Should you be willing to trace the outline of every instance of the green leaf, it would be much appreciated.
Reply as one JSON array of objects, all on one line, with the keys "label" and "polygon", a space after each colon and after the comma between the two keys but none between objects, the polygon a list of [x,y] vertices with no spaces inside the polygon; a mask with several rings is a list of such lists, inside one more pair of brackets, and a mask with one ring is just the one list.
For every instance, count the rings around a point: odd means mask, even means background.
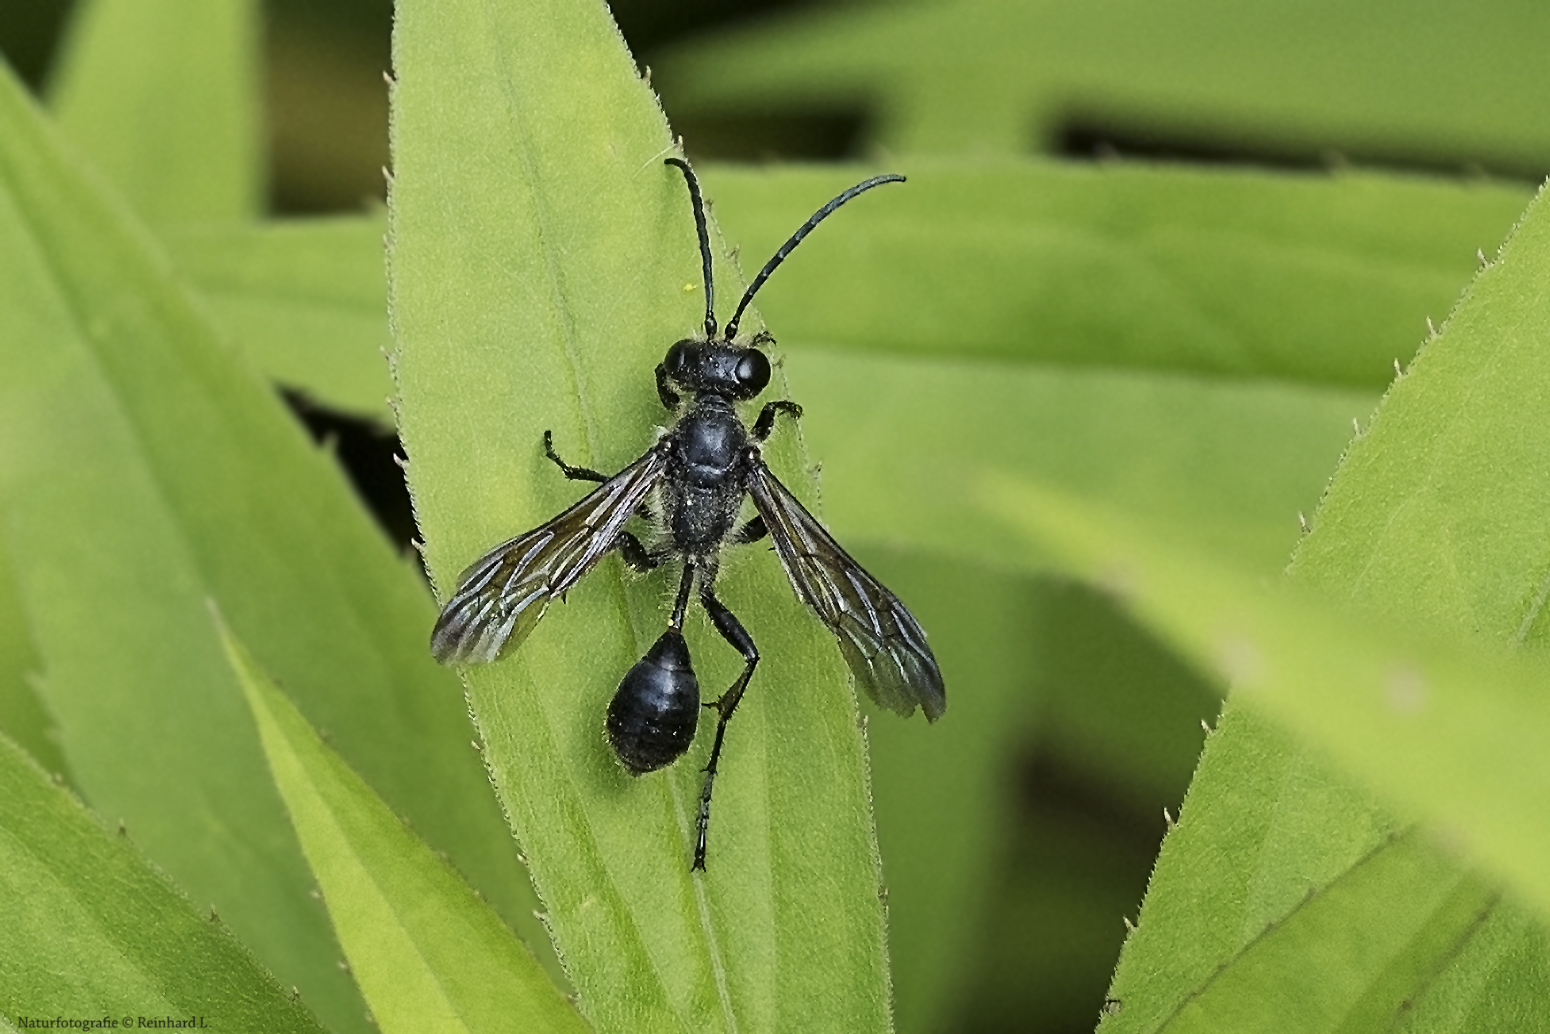
[{"label": "green leaf", "polygon": [[310,444],[265,383],[216,337],[150,237],[68,160],[20,86],[0,77],[0,361],[0,492],[6,548],[42,672],[37,686],[58,727],[71,774],[96,809],[126,821],[139,843],[198,900],[213,902],[258,955],[337,1029],[360,1029],[364,1015],[321,912],[308,896],[309,877],[267,774],[251,720],[207,621],[205,600],[214,597],[236,630],[358,770],[521,925],[535,930],[522,876],[476,756],[456,680],[430,662],[424,642],[435,614],[413,567],[392,553],[328,457]]},{"label": "green leaf", "polygon": [[0,1015],[21,1025],[24,1017],[49,1022],[56,1018],[126,1020],[201,1017],[214,1030],[322,1031],[305,1007],[269,975],[216,917],[197,914],[191,903],[142,857],[122,830],[113,836],[68,792],[58,787],[6,737],[0,740],[0,887]]},{"label": "green leaf", "polygon": [[1357,6],[1326,0],[1242,7],[1210,2],[1156,4],[1145,1],[1027,3],[1017,0],[942,0],[908,5],[820,5],[781,19],[707,35],[650,60],[670,111],[725,120],[793,111],[868,115],[859,147],[896,153],[997,154],[1056,149],[1072,128],[1213,153],[1222,139],[1310,161],[1334,149],[1369,158],[1405,157],[1443,165],[1482,162],[1538,175],[1550,157],[1550,133],[1534,101],[1549,85],[1539,53],[1546,35],[1542,8],[1513,0],[1429,9],[1425,18],[1402,0],[1382,0]]},{"label": "green leaf", "polygon": [[263,196],[258,57],[258,5],[248,0],[90,0],[79,5],[51,81],[51,103],[62,129],[120,189],[142,218],[154,224],[241,220],[257,214]]},{"label": "green leaf", "polygon": [[386,314],[385,219],[351,216],[262,223],[244,226],[204,226],[167,232],[166,245],[180,269],[190,278],[227,338],[239,344],[268,377],[331,407],[391,423],[387,400],[393,391],[385,356],[391,345]]},{"label": "green leaf", "polygon": [[931,645],[955,695],[948,718],[934,724],[901,720],[867,702],[864,707],[873,773],[874,804],[888,896],[889,941],[899,1030],[938,1031],[953,1021],[963,986],[975,976],[985,913],[999,907],[997,882],[1005,862],[1008,831],[1007,757],[1037,724],[1034,713],[1042,701],[1028,689],[1037,649],[1027,631],[1045,617],[1043,596],[1028,578],[917,551],[870,549],[857,554],[868,570],[902,597],[929,632]]},{"label": "green leaf", "polygon": [[[1524,419],[1545,389],[1539,350],[1549,316],[1540,291],[1550,258],[1543,198],[1534,203],[1495,264],[1480,275],[1443,331],[1386,398],[1373,427],[1353,444],[1291,569],[1292,580],[1411,626],[1448,626],[1471,638],[1533,645],[1541,639],[1544,501],[1542,439],[1536,421]],[[1423,667],[1390,669],[1388,709],[1419,712],[1432,742],[1370,742],[1355,753],[1374,752],[1375,767],[1351,752],[1352,737],[1381,737],[1387,728],[1325,696],[1323,686],[1306,686],[1291,703],[1339,724],[1318,739],[1390,797],[1444,816],[1450,847],[1467,846],[1544,905],[1543,875],[1527,859],[1543,849],[1538,794],[1550,773],[1534,771],[1539,750],[1526,744],[1547,733],[1541,700],[1544,675],[1537,665],[1518,687],[1488,659],[1451,665],[1474,682],[1462,697]],[[1474,935],[1410,1013],[1416,1029],[1534,1030],[1550,992],[1545,925],[1503,907]],[[1239,721],[1230,744],[1224,730],[1222,752],[1240,754],[1269,740],[1263,724]],[[1190,800],[1242,782],[1210,771],[1214,742]],[[1147,908],[1198,897],[1160,885],[1171,854],[1166,850]],[[1338,825],[1306,799],[1319,844]],[[1357,815],[1377,816],[1373,804],[1358,801]],[[1345,698],[1353,687],[1336,683],[1330,689]]]},{"label": "green leaf", "polygon": [[[1319,178],[1165,166],[904,160],[891,166],[910,177],[895,203],[852,205],[839,228],[824,227],[760,294],[760,302],[786,347],[845,347],[886,355],[1196,373],[1381,389],[1425,337],[1428,316],[1440,320],[1477,267],[1477,250],[1495,248],[1531,196],[1525,188],[1352,172]],[[770,255],[791,231],[789,212],[852,183],[855,170],[818,167],[772,171],[713,166],[706,173],[706,191],[725,227],[735,227],[744,256]]]},{"label": "green leaf", "polygon": [[[1116,1029],[1152,1030],[1176,1006],[1199,992],[1265,923],[1284,920],[1306,893],[1342,879],[1394,824],[1351,780],[1367,784],[1405,815],[1425,819],[1456,850],[1462,846],[1541,908],[1550,905],[1550,884],[1539,861],[1550,848],[1550,824],[1535,820],[1539,788],[1550,780],[1550,769],[1531,745],[1550,735],[1550,709],[1542,700],[1543,664],[1504,656],[1433,628],[1394,629],[1350,612],[1320,593],[1267,594],[1245,577],[1065,496],[1006,486],[991,497],[1013,525],[1061,545],[1075,571],[1106,585],[1179,650],[1236,687],[1240,701],[1268,709],[1319,750],[1303,757],[1295,745],[1241,720],[1215,735],[1185,806],[1180,847],[1170,838],[1142,915],[1141,934],[1131,941],[1116,980],[1113,996],[1144,1005],[1116,1023]],[[1459,953],[1474,934],[1462,913],[1448,911],[1439,928],[1424,922],[1426,943],[1454,938]],[[1524,989],[1542,997],[1550,988],[1550,969],[1531,971]],[[1420,994],[1437,977],[1430,970],[1416,973],[1406,997]],[[1522,933],[1501,955],[1526,959]],[[1369,920],[1353,914],[1342,921],[1359,931]],[[1333,759],[1349,776],[1329,773],[1326,759]],[[1518,759],[1509,771],[1494,762],[1501,756]],[[1331,974],[1347,964],[1328,958]],[[1186,830],[1197,821],[1201,832],[1190,839]]]},{"label": "green leaf", "polygon": [[1550,307],[1543,290],[1550,273],[1550,205],[1541,191],[1494,263],[1476,278],[1443,329],[1384,400],[1369,431],[1352,444],[1315,519],[1315,531],[1301,544],[1291,570],[1294,578],[1396,615],[1444,623],[1501,641],[1540,647],[1550,638],[1550,588],[1550,426],[1535,417],[1550,386],[1543,345],[1550,336]]},{"label": "green leaf", "polygon": [[386,1031],[583,1031],[587,1028],[533,956],[504,925],[497,915],[424,841],[417,837],[337,754],[324,746],[311,726],[217,617],[225,650],[257,722],[269,766],[324,897],[338,935],[377,1024]]},{"label": "green leaf", "polygon": [[[1249,578],[1072,500],[1042,490],[1006,489],[994,502],[1017,528],[1061,544],[1078,572],[1107,585],[1198,665],[1231,682],[1245,699],[1269,708],[1413,815],[1429,819],[1509,878],[1528,896],[1550,906],[1550,880],[1537,860],[1550,848],[1550,823],[1534,821],[1537,787],[1550,782],[1550,759],[1539,759],[1529,745],[1550,734],[1550,707],[1536,691],[1546,675],[1540,659],[1508,656],[1418,619],[1399,627],[1361,614],[1317,591],[1267,595]],[[1520,759],[1510,773],[1490,763],[1503,755]]]},{"label": "green leaf", "polygon": [[1484,882],[1464,873],[1413,835],[1384,843],[1329,884],[1314,891],[1285,917],[1256,932],[1231,963],[1214,975],[1155,1029],[1173,1032],[1201,1031],[1278,1032],[1288,1030],[1362,1031],[1389,1028],[1490,917],[1496,896]]},{"label": "green leaf", "polygon": [[[1104,521],[1089,509],[1023,499],[1014,506],[1086,556],[1082,568],[1106,580],[1184,653],[1236,680],[1242,702],[1267,705],[1308,742],[1302,747],[1240,705],[1211,740],[1177,832],[1169,840],[1111,993],[1124,1005],[1108,1029],[1153,1029],[1188,999],[1224,982],[1234,1009],[1220,1029],[1253,1029],[1244,1012],[1255,1010],[1285,1030],[1286,1002],[1252,987],[1298,988],[1305,1006],[1346,980],[1352,966],[1302,952],[1312,983],[1295,982],[1256,961],[1248,938],[1267,922],[1294,923],[1306,891],[1347,881],[1396,821],[1352,780],[1366,784],[1407,815],[1429,818],[1453,852],[1463,847],[1544,910],[1549,892],[1539,860],[1549,845],[1538,798],[1550,777],[1534,744],[1550,734],[1539,657],[1503,659],[1473,640],[1535,641],[1539,527],[1543,522],[1542,443],[1522,419],[1544,384],[1534,345],[1543,335],[1544,217],[1536,203],[1497,263],[1483,273],[1447,326],[1385,400],[1374,427],[1354,444],[1293,567],[1293,584],[1318,590],[1322,599],[1264,598],[1245,579],[1195,555],[1159,547],[1154,531]],[[1517,1004],[1550,998],[1545,927],[1511,906],[1497,905],[1476,924],[1467,919],[1472,906],[1426,920],[1392,971],[1346,1002],[1351,1016],[1407,1014],[1418,1030],[1532,1030],[1538,1022]],[[1378,919],[1353,911],[1341,921],[1363,937],[1392,934],[1395,908]],[[1346,613],[1354,601],[1398,628]],[[1427,971],[1426,954],[1450,943],[1438,965]],[[1466,628],[1470,641],[1437,629]]]},{"label": "green leaf", "polygon": [[32,683],[39,665],[39,659],[29,635],[23,606],[3,539],[0,539],[0,729],[33,757],[38,764],[53,772],[63,775],[67,768],[58,740],[58,730]]},{"label": "green leaf", "polygon": [[[1154,377],[1143,381],[1149,406],[1118,390],[1125,377],[1094,375],[1091,397],[1073,391],[1076,377],[1041,371],[1049,392],[1028,391],[1029,376],[1000,369],[975,381],[943,364],[887,363],[799,350],[791,365],[815,454],[825,462],[826,501],[840,531],[977,548],[978,516],[946,513],[976,478],[995,473],[1059,486],[1112,509],[1145,516],[1145,541],[1165,528],[1211,544],[1212,561],[1270,574],[1291,541],[1291,525],[1276,529],[1276,514],[1307,507],[1347,431],[1338,426],[1340,402],[1331,396],[1324,441],[1297,433],[1293,405],[1278,420],[1234,383],[1182,386]],[[1530,263],[1516,288],[1498,287],[1489,307],[1463,311],[1393,392],[1378,425],[1355,445],[1346,472],[1368,464],[1387,471],[1366,481],[1371,495],[1344,498],[1337,483],[1327,503],[1378,542],[1389,527],[1415,527],[1414,510],[1432,514],[1437,538],[1372,550],[1354,595],[1372,606],[1408,597],[1390,570],[1448,571],[1452,580],[1424,590],[1427,609],[1462,596],[1462,614],[1476,613],[1494,582],[1474,557],[1499,549],[1499,569],[1514,576],[1507,598],[1531,594],[1536,567],[1511,562],[1535,550],[1528,539],[1460,536],[1454,516],[1455,479],[1465,479],[1474,528],[1495,529],[1503,511],[1531,530],[1539,511],[1539,438],[1510,424],[1531,410],[1540,375],[1533,359],[1538,321],[1504,301],[1530,298],[1543,272]],[[1392,822],[1367,796],[1279,737],[1266,742],[1265,723],[1241,718],[1215,739],[1190,800],[1196,850],[1182,853],[1176,836],[1159,867],[1144,927],[1156,937],[1135,946],[1115,992],[1135,1004],[1205,980],[1236,948],[1239,933],[1287,914],[1307,890],[1341,878],[1361,855],[1376,848]],[[1501,809],[1539,812],[1531,793],[1478,780],[1480,773],[1503,767],[1497,758],[1536,755],[1526,744],[1548,731],[1496,698],[1497,722],[1531,724],[1520,750],[1486,739],[1457,744],[1457,726],[1442,715],[1413,753],[1443,772],[1418,779],[1396,735],[1352,712],[1353,685],[1336,681],[1307,702],[1302,723],[1318,712],[1321,737],[1335,727],[1359,773],[1390,766],[1371,782],[1411,808],[1420,796],[1451,814],[1473,814],[1506,793]],[[1477,980],[1462,974],[1468,967],[1503,974],[1528,966],[1510,986],[1530,998],[1546,987],[1541,968],[1528,964],[1543,949],[1540,929],[1514,910],[1501,907],[1435,980],[1435,987]],[[1184,588],[1201,578],[1193,555],[1180,561],[1180,581],[1150,572],[1159,603],[1199,622],[1250,608],[1243,599],[1208,607]],[[1421,428],[1432,420],[1411,410],[1411,444],[1396,436],[1378,441],[1391,407],[1428,397],[1446,425],[1477,441],[1471,452]],[[1502,817],[1493,832],[1494,851],[1511,853],[1520,872],[1543,846]],[[1287,654],[1303,663],[1338,652],[1321,624]],[[1450,362],[1435,358],[1473,313],[1494,315]],[[1506,355],[1511,384],[1487,392],[1491,403],[1466,403]],[[1460,1009],[1494,1030],[1506,1020],[1434,990],[1440,1009]],[[1234,910],[1231,884],[1250,881],[1263,899],[1248,916]],[[1172,639],[1205,663],[1223,653],[1219,638],[1203,645],[1175,630]],[[1182,974],[1171,968],[1142,985],[1135,974],[1176,955],[1198,968]],[[1048,554],[1007,541],[1000,555],[1036,567],[1049,562]],[[1179,944],[1206,944],[1223,931],[1231,948],[1226,955],[1179,953]],[[1428,381],[1437,361],[1466,366],[1453,380]],[[1509,475],[1501,485],[1493,459],[1507,444]],[[1105,451],[1108,424],[1135,427]],[[1112,543],[1136,543],[1136,528],[1127,522]],[[1266,531],[1251,538],[1224,531],[1260,523]],[[1495,622],[1504,637],[1522,627],[1522,617]],[[1265,796],[1245,800],[1254,777],[1269,785]],[[894,505],[876,506],[876,492],[893,484]],[[962,422],[967,397],[978,405],[977,420]],[[1322,532],[1308,538],[1303,557],[1317,554]],[[1498,276],[1495,266],[1474,289],[1474,299]],[[1211,766],[1222,751],[1239,759],[1231,767]],[[1410,482],[1416,470],[1436,470],[1443,475]],[[1351,395],[1346,419],[1361,411],[1361,398]],[[1265,837],[1247,836],[1260,823],[1273,823]],[[1513,772],[1533,786],[1546,775]],[[1294,400],[1279,387],[1259,396]],[[1217,820],[1199,819],[1214,798]],[[1091,515],[1073,519],[1073,527],[1091,527]],[[1454,675],[1474,663],[1454,658]],[[1278,613],[1273,625],[1295,625]]]},{"label": "green leaf", "polygon": [[[1320,179],[1137,166],[1098,170],[1019,162],[972,165],[910,162],[907,203],[848,207],[841,232],[823,231],[759,296],[788,347],[863,349],[868,357],[973,358],[1278,378],[1322,384],[1382,387],[1422,339],[1429,315],[1440,318],[1477,265],[1476,251],[1502,239],[1529,195],[1524,189],[1355,173]],[[226,330],[270,376],[333,407],[380,417],[386,413],[381,222],[366,216],[239,227],[197,227],[169,233],[168,245]],[[746,255],[771,254],[792,230],[792,213],[854,182],[859,170],[782,169],[753,172],[715,165],[705,170],[705,189]]]},{"label": "green leaf", "polygon": [[824,506],[843,541],[903,544],[999,566],[1028,563],[1035,572],[1048,571],[1048,558],[1031,554],[1026,542],[993,513],[971,504],[978,485],[990,475],[1037,480],[1126,512],[1146,513],[1150,522],[1200,533],[1223,556],[1265,573],[1278,571],[1298,537],[1298,512],[1311,512],[1357,417],[1372,411],[1372,394],[1291,384],[1169,376],[1122,371],[1071,370],[1037,364],[989,365],[943,360],[922,361],[794,347],[786,366],[794,398],[804,405],[803,427],[812,457],[823,465]]},{"label": "green leaf", "polygon": [[[703,311],[693,224],[681,175],[661,163],[672,152],[666,124],[601,8],[558,4],[514,10],[466,3],[402,4],[396,28],[390,271],[402,428],[429,565],[444,596],[457,571],[490,546],[553,515],[579,495],[545,460],[539,443],[546,427],[571,462],[614,471],[646,450],[661,412],[650,373],[670,342],[697,331]],[[696,805],[710,736],[668,771],[632,780],[612,757],[600,728],[616,682],[663,628],[661,578],[624,582],[615,560],[605,561],[507,661],[465,674],[498,792],[527,857],[587,1015],[600,1030],[782,1029],[882,1030],[889,1025],[882,910],[856,707],[833,639],[803,612],[773,558],[755,554],[718,582],[723,600],[745,618],[766,658],[728,733],[716,794],[707,874],[689,873]],[[697,616],[687,631],[708,696],[733,680],[739,660]],[[799,493],[809,494],[789,427],[772,442],[772,461]],[[815,197],[791,215],[793,227],[826,197]],[[722,265],[721,292],[730,297],[736,279]]]},{"label": "green leaf", "polygon": [[[1385,1009],[1410,1021],[1397,1029],[1420,1031],[1531,1031],[1539,1028],[1537,1007],[1550,987],[1550,940],[1543,925],[1525,909],[1496,898],[1479,907],[1480,881],[1464,872],[1449,852],[1403,837],[1429,876],[1421,883],[1361,871],[1394,848],[1394,822],[1351,779],[1332,768],[1324,752],[1301,745],[1257,709],[1231,705],[1208,744],[1178,826],[1169,833],[1135,931],[1127,943],[1110,993],[1123,1007],[1104,1031],[1173,1029],[1164,1018],[1201,1011],[1193,999],[1211,999],[1209,1011],[1226,1017],[1214,1030],[1254,1029],[1361,1030],[1383,1026],[1373,1009]],[[1282,928],[1306,926],[1312,910],[1320,910],[1318,944],[1277,946]],[[1463,909],[1420,915],[1417,907],[1453,884]],[[1410,937],[1384,972],[1348,953],[1394,950],[1396,934]],[[1364,889],[1341,902],[1320,895],[1355,883]],[[1353,1019],[1343,1026],[1330,1013],[1347,1008]],[[1234,994],[1220,995],[1218,984],[1233,986]],[[1436,945],[1452,946],[1439,958]],[[1289,1017],[1310,1018],[1294,1027]]]}]

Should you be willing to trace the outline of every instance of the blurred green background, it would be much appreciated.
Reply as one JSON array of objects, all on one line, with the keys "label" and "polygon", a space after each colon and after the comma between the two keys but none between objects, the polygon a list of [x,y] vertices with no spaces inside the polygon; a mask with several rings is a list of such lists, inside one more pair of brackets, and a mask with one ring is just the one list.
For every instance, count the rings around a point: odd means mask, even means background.
[{"label": "blurred green background", "polygon": [[[1526,197],[1550,167],[1550,119],[1545,118],[1550,7],[1530,2],[1341,5],[1328,0],[1278,4],[1112,2],[746,3],[633,1],[611,5],[623,35],[653,81],[691,159],[708,163],[945,157],[994,161],[1041,155],[1072,163],[1171,162],[1285,171],[1298,184],[1362,168],[1425,174],[1453,184],[1491,184]],[[989,868],[947,916],[897,902],[894,937],[916,946],[895,965],[901,1030],[1090,1031],[1172,809],[1181,801],[1220,694],[1089,588],[1001,569],[986,556],[897,554],[877,544],[860,554],[917,609],[945,655],[998,652],[981,683],[954,683],[951,749],[936,730],[874,722],[878,783],[971,797],[989,808]],[[369,210],[383,201],[391,8],[387,0],[272,1],[265,10],[269,210],[290,215]],[[1265,509],[1281,522],[1285,547],[1259,553],[1268,577],[1297,541],[1296,511],[1311,513],[1348,437],[1348,417],[1365,417],[1387,382],[1382,370],[1300,378],[1323,390],[1320,415]],[[390,431],[292,393],[292,407],[319,438],[328,438],[391,536],[405,544],[413,531]],[[0,26],[0,51],[41,90],[71,5],[48,0],[10,0]],[[822,378],[851,360],[821,354],[803,369],[801,328],[791,334],[794,392],[812,411],[856,402]],[[1403,364],[1471,274],[1468,251],[1461,249],[1456,273],[1440,277],[1432,309],[1415,312],[1393,359]],[[1479,221],[1473,245],[1490,252],[1509,228],[1516,205],[1503,203]],[[878,799],[886,860],[890,837],[908,837],[910,800]],[[918,871],[890,874],[890,884],[930,884],[931,844],[897,853]],[[811,431],[815,457],[828,454],[820,424]],[[792,324],[768,299],[776,331]],[[971,765],[950,752],[978,751]]]}]

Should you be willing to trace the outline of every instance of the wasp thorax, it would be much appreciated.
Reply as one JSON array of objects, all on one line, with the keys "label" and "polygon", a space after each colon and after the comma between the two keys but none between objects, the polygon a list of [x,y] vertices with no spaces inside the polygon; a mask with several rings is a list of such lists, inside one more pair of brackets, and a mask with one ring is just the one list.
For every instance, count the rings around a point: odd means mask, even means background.
[{"label": "wasp thorax", "polygon": [[686,339],[672,345],[665,356],[662,366],[668,376],[679,385],[692,391],[720,394],[739,400],[753,399],[769,385],[771,374],[769,359],[758,348],[738,345],[725,341]]},{"label": "wasp thorax", "polygon": [[622,763],[637,776],[664,767],[682,755],[693,741],[700,709],[700,694],[685,640],[679,630],[670,626],[640,661],[624,676],[608,710],[606,727],[610,743]]}]

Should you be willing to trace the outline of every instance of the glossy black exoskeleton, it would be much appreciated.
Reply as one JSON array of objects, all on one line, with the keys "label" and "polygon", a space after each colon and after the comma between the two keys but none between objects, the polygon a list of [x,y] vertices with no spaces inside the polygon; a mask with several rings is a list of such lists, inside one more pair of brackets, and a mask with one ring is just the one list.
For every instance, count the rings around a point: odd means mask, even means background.
[{"label": "glossy black exoskeleton", "polygon": [[[690,748],[696,729],[701,695],[681,628],[694,588],[715,629],[744,658],[744,668],[727,692],[704,706],[717,711],[717,726],[701,792],[692,869],[704,869],[712,789],[727,727],[761,658],[750,634],[713,592],[723,548],[770,538],[796,593],[829,626],[856,681],[875,701],[907,716],[919,705],[932,722],[945,712],[944,682],[922,629],[902,603],[854,561],[775,477],[762,458],[760,446],[772,434],[779,414],[800,418],[801,408],[789,399],[765,403],[752,426],[744,424],[735,407],[760,395],[771,380],[770,362],[759,346],[774,342],[766,331],[742,345],[736,341],[738,322],[755,293],[796,245],[827,216],[860,193],[903,176],[879,176],[856,185],[824,205],[778,250],[751,283],[719,338],[714,310],[712,259],[700,187],[689,165],[676,158],[666,161],[682,171],[690,193],[701,255],[706,296],[704,336],[676,341],[656,369],[656,391],[676,421],[642,457],[614,476],[564,463],[545,432],[544,451],[569,479],[596,482],[601,486],[554,519],[489,551],[464,572],[431,633],[431,649],[437,660],[449,664],[493,661],[523,640],[554,598],[561,596],[613,548],[636,571],[648,571],[672,559],[683,565],[667,630],[623,678],[607,712],[608,741],[624,766],[636,776],[669,765]],[[624,526],[633,516],[651,517],[659,533],[649,547]],[[752,499],[756,514],[739,524],[744,496]]]},{"label": "glossy black exoskeleton", "polygon": [[676,760],[694,740],[701,698],[686,643],[679,629],[671,626],[625,676],[607,712],[606,731],[618,758],[635,776],[656,770]]}]

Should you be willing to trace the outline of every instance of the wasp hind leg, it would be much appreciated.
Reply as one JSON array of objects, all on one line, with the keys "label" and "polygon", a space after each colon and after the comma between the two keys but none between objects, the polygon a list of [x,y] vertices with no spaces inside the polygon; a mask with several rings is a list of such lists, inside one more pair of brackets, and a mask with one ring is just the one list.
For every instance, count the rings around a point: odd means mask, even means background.
[{"label": "wasp hind leg", "polygon": [[715,738],[709,761],[704,771],[705,780],[699,804],[696,844],[692,868],[703,871],[705,867],[710,806],[714,782],[727,726],[748,685],[760,658],[759,652],[750,635],[731,611],[706,587],[701,590],[700,599],[716,629],[726,641],[743,655],[746,664],[743,672],[720,699],[702,705],[717,710],[718,720]]}]

